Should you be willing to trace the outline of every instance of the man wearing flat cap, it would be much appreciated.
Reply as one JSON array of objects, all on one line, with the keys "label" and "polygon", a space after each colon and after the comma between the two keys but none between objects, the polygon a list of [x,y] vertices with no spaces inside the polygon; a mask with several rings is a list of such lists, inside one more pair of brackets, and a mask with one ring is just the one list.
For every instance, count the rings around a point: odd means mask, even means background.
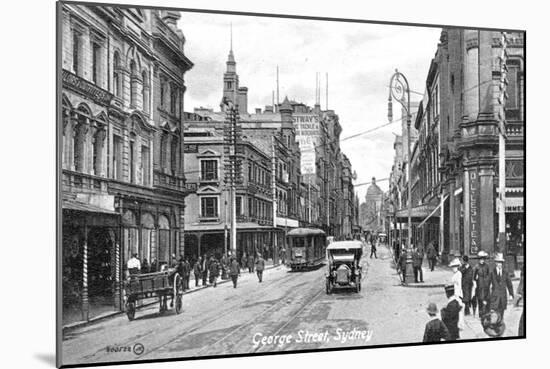
[{"label": "man wearing flat cap", "polygon": [[[490,275],[490,308],[499,313],[502,318],[507,307],[508,299],[513,300],[514,295],[512,283],[509,275],[503,265],[504,261],[503,255],[501,253],[497,253],[494,260],[495,266]],[[507,291],[510,295],[508,296]]]},{"label": "man wearing flat cap", "polygon": [[[480,318],[489,311],[489,302],[490,270],[489,265],[485,262],[488,255],[485,251],[481,250],[478,254],[479,259],[478,263],[474,268],[474,274],[473,278],[474,284],[473,288],[474,294],[473,298],[477,299],[477,305]],[[473,311],[474,316],[476,311]]]}]

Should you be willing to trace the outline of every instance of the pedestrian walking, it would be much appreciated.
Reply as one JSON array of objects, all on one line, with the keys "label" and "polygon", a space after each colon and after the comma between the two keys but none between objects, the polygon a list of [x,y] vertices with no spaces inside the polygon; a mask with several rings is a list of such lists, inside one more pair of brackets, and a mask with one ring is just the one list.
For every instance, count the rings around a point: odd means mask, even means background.
[{"label": "pedestrian walking", "polygon": [[376,243],[374,242],[372,242],[371,246],[371,250],[370,257],[372,260],[373,254],[375,258],[377,258],[376,251],[377,253]]},{"label": "pedestrian walking", "polygon": [[199,255],[199,257],[195,262],[193,266],[193,271],[195,278],[195,287],[198,287],[199,285],[199,281],[201,277],[202,273],[202,259]]},{"label": "pedestrian walking", "polygon": [[427,245],[426,255],[429,263],[429,267],[431,271],[434,271],[435,266],[437,262],[437,253],[433,242],[429,242],[428,247]]},{"label": "pedestrian walking", "polygon": [[183,269],[184,275],[183,280],[184,290],[186,290],[190,289],[190,282],[191,266],[189,262],[187,257],[184,257],[183,265]]},{"label": "pedestrian walking", "polygon": [[213,284],[213,287],[217,287],[217,279],[219,275],[220,269],[220,267],[218,261],[213,257],[211,257],[209,265],[209,281],[212,286]]},{"label": "pedestrian walking", "polygon": [[422,265],[423,261],[423,252],[422,252],[417,248],[419,247],[415,247],[414,250],[412,257],[413,257],[413,271],[414,275],[415,283],[424,282],[423,279]]},{"label": "pedestrian walking", "polygon": [[255,264],[254,256],[251,254],[249,254],[247,263],[249,271],[249,273],[253,273],[254,271],[254,262]]},{"label": "pedestrian walking", "polygon": [[525,326],[524,320],[525,300],[524,283],[523,270],[522,270],[520,278],[520,280],[517,291],[517,297],[516,306],[519,306],[519,301],[523,299],[524,305],[523,303],[522,315],[521,313],[518,329],[518,336],[522,337],[525,333],[524,334]]},{"label": "pedestrian walking", "polygon": [[478,253],[479,260],[478,264],[474,268],[474,284],[473,288],[475,296],[472,297],[476,299],[478,312],[480,318],[484,315],[489,311],[489,296],[490,274],[490,269],[486,261],[488,254],[483,250]]},{"label": "pedestrian walking", "polygon": [[230,263],[229,270],[229,274],[231,279],[233,283],[234,288],[238,287],[237,286],[237,281],[240,274],[240,268],[239,264],[236,259],[232,256]]},{"label": "pedestrian walking", "polygon": [[393,241],[394,259],[396,263],[398,263],[401,251],[401,250],[397,242]]},{"label": "pedestrian walking", "polygon": [[286,252],[285,248],[283,248],[280,250],[281,264],[284,265],[285,265],[286,257]]},{"label": "pedestrian walking", "polygon": [[403,250],[402,248],[400,255],[397,265],[398,267],[398,272],[401,272],[402,278],[402,283],[406,283],[406,275],[407,257],[407,253],[404,248]]},{"label": "pedestrian walking", "polygon": [[206,254],[203,256],[202,267],[202,286],[206,286],[207,284],[209,268],[209,261]]},{"label": "pedestrian walking", "polygon": [[453,284],[445,286],[445,292],[448,299],[447,307],[441,309],[441,319],[447,328],[448,332],[449,332],[448,339],[450,341],[458,340],[460,336],[458,324],[459,324],[459,313],[462,308],[461,303],[457,297],[455,291]]},{"label": "pedestrian walking", "polygon": [[494,260],[495,266],[490,275],[490,308],[499,313],[502,318],[507,307],[508,299],[513,300],[514,296],[513,288],[511,280],[507,270],[503,267],[504,261],[503,255],[501,253],[497,253]]},{"label": "pedestrian walking", "polygon": [[463,296],[462,285],[462,274],[460,271],[461,263],[459,259],[458,258],[454,258],[449,265],[453,272],[453,276],[452,277],[451,282],[454,287],[454,292],[456,297],[462,300]]},{"label": "pedestrian walking", "polygon": [[241,259],[240,267],[243,269],[246,269],[247,267],[247,257],[245,253],[243,252]]},{"label": "pedestrian walking", "polygon": [[221,273],[221,279],[224,280],[228,279],[228,274],[229,260],[226,254],[223,254],[223,255],[220,261]]},{"label": "pedestrian walking", "polygon": [[474,271],[473,270],[469,263],[469,258],[466,254],[463,257],[463,263],[460,269],[462,277],[462,284],[461,284],[463,296],[462,301],[464,304],[464,315],[470,315],[470,308],[475,311],[475,299],[472,298],[473,282]]},{"label": "pedestrian walking", "polygon": [[265,261],[261,255],[262,254],[258,254],[258,257],[255,264],[257,276],[260,283],[262,282],[263,276],[263,272],[265,268]]},{"label": "pedestrian walking", "polygon": [[432,302],[428,304],[427,312],[431,320],[426,324],[424,333],[423,342],[439,342],[442,340],[449,340],[449,332],[445,324],[437,317],[438,309],[435,303]]}]

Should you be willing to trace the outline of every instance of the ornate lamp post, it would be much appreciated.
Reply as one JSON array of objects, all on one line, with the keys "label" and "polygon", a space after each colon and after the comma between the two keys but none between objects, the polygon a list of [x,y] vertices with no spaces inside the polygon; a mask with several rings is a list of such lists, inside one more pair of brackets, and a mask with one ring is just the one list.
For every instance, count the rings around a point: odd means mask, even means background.
[{"label": "ornate lamp post", "polygon": [[[411,175],[411,166],[410,133],[411,122],[410,99],[410,93],[408,81],[404,75],[396,69],[390,80],[390,90],[388,100],[388,118],[389,122],[393,122],[393,113],[392,98],[398,101],[406,111],[407,117],[407,173],[408,181],[407,179],[408,201],[408,224],[407,247],[409,249],[411,248],[412,226],[411,222],[412,212],[412,207],[411,184],[412,180]],[[404,100],[406,95],[407,101],[405,106]]]}]

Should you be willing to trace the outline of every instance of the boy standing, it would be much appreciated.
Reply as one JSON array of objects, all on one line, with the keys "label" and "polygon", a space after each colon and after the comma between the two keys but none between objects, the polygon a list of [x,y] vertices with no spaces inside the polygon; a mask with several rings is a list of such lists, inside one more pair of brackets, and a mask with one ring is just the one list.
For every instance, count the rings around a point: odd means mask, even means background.
[{"label": "boy standing", "polygon": [[442,340],[449,340],[449,331],[445,325],[437,316],[438,309],[435,303],[430,303],[427,308],[427,312],[431,319],[426,325],[424,335],[423,342],[439,342]]}]

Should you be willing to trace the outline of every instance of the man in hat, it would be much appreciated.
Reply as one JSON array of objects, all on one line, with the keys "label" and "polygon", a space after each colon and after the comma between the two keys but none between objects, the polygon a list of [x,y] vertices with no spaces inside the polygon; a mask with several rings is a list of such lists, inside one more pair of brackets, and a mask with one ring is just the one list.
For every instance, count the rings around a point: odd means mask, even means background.
[{"label": "man in hat", "polygon": [[[462,277],[462,290],[463,296],[462,300],[465,306],[465,312],[464,310],[465,315],[470,315],[470,306],[475,306],[473,302],[472,296],[473,280],[473,269],[469,263],[469,257],[465,254],[462,259],[463,259],[463,263],[460,270]],[[472,308],[475,310],[475,307]]]},{"label": "man in hat", "polygon": [[413,271],[414,275],[415,283],[422,282],[423,282],[422,264],[423,262],[423,252],[418,249],[418,247],[415,247],[412,256]]},{"label": "man in hat", "polygon": [[427,247],[427,258],[429,263],[429,267],[431,271],[434,271],[434,268],[436,264],[437,257],[437,253],[434,246],[433,242],[429,242],[428,246]]},{"label": "man in hat", "polygon": [[[502,318],[507,307],[508,299],[513,300],[514,296],[512,283],[508,273],[503,266],[504,262],[503,254],[497,253],[494,260],[495,266],[490,275],[490,308],[499,313]],[[508,297],[507,290],[510,294]]]},{"label": "man in hat", "polygon": [[260,253],[259,252],[255,263],[255,264],[257,276],[260,283],[262,282],[263,278],[263,272],[265,268],[265,261]]},{"label": "man in hat", "polygon": [[[477,306],[480,318],[489,311],[488,301],[489,297],[490,273],[490,269],[486,261],[488,254],[483,250],[478,253],[479,260],[478,264],[474,268],[474,274],[473,278],[474,284],[473,289],[475,295],[473,296],[477,301]],[[475,314],[475,310],[473,313]]]},{"label": "man in hat", "polygon": [[446,307],[441,309],[441,319],[447,328],[449,333],[448,340],[449,341],[459,340],[459,330],[458,326],[459,318],[459,314],[462,307],[460,302],[455,293],[454,285],[446,285],[445,288],[445,292],[448,299],[448,303]]},{"label": "man in hat", "polygon": [[461,299],[463,298],[462,283],[462,274],[459,269],[461,267],[461,263],[459,259],[458,258],[454,258],[449,265],[451,268],[453,272],[452,281],[451,281],[454,288],[454,293],[456,297]]},{"label": "man in hat", "polygon": [[432,302],[428,304],[427,312],[431,320],[426,324],[425,329],[424,335],[423,342],[439,342],[443,339],[444,340],[449,340],[449,331],[445,325],[437,316],[438,309],[435,303]]},{"label": "man in hat", "polygon": [[406,283],[406,279],[407,253],[405,249],[402,249],[402,250],[400,254],[398,262],[397,261],[398,272],[400,271],[402,275],[402,284]]},{"label": "man in hat", "polygon": [[231,279],[233,283],[234,288],[238,287],[237,286],[237,281],[240,274],[240,267],[235,257],[231,257],[231,259],[229,267],[229,274]]}]

